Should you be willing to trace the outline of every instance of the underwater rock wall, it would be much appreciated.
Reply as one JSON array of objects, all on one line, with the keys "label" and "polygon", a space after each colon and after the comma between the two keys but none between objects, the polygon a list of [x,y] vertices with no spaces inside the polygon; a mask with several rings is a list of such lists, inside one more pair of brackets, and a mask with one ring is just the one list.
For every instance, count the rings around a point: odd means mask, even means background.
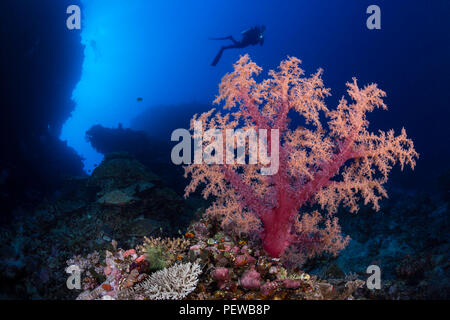
[{"label": "underwater rock wall", "polygon": [[0,191],[2,204],[5,209],[2,213],[2,217],[20,203],[41,199],[43,195],[53,191],[63,174],[76,175],[83,173],[81,159],[75,151],[59,140],[60,128],[74,108],[74,103],[71,99],[72,92],[81,75],[83,56],[83,48],[80,42],[80,30],[67,30],[66,23],[66,8],[73,4],[80,5],[80,0],[43,0],[39,1],[27,0],[20,1],[6,0],[0,2],[0,9],[2,30],[9,30],[1,33],[2,52],[0,62],[3,89],[0,113],[0,135],[2,151],[0,153]]}]

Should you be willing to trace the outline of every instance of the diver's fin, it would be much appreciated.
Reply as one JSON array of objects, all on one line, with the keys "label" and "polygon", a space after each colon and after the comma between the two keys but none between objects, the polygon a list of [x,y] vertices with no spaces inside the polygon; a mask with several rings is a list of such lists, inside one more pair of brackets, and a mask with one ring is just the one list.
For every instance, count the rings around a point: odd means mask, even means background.
[{"label": "diver's fin", "polygon": [[222,47],[216,56],[214,60],[211,65],[214,66],[216,66],[220,59],[224,50],[224,47]]}]

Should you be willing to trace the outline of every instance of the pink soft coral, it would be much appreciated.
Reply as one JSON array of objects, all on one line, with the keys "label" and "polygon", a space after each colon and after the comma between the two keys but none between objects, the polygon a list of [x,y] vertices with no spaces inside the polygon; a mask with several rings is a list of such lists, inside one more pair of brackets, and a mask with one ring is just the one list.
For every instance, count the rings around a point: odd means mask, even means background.
[{"label": "pink soft coral", "polygon": [[[405,165],[415,166],[415,160],[418,156],[404,129],[396,137],[393,130],[376,134],[369,132],[366,113],[378,108],[386,109],[383,99],[385,93],[374,84],[359,89],[355,78],[347,85],[351,103],[342,97],[336,110],[328,110],[323,99],[329,95],[329,89],[325,88],[321,78],[322,70],[306,78],[299,65],[301,60],[291,57],[281,63],[278,71],[269,71],[270,78],[258,83],[253,77],[262,70],[245,55],[234,66],[234,71],[224,76],[215,103],[225,102],[224,108],[233,111],[224,115],[213,110],[194,118],[191,123],[192,130],[196,121],[201,121],[204,129],[244,129],[278,129],[280,134],[279,171],[271,176],[259,174],[263,165],[223,164],[193,164],[186,167],[186,175],[191,174],[192,179],[186,190],[186,196],[204,182],[203,194],[205,198],[211,195],[217,197],[214,203],[207,211],[207,215],[221,215],[223,225],[240,234],[259,229],[264,248],[268,254],[279,258],[289,246],[306,257],[325,251],[335,254],[346,246],[349,238],[343,238],[336,218],[331,217],[341,203],[353,212],[358,210],[358,199],[362,198],[365,204],[371,203],[375,209],[379,209],[379,200],[387,195],[383,186],[393,165],[399,161],[402,170]],[[305,205],[316,203],[329,212],[325,217],[316,212],[299,214],[299,210]],[[289,111],[295,111],[304,119],[305,127],[289,128]],[[321,125],[320,116],[327,120],[327,126]],[[203,141],[203,147],[207,147],[212,141]]]},{"label": "pink soft coral", "polygon": [[257,271],[252,268],[252,269],[246,271],[242,276],[240,280],[241,286],[246,289],[253,290],[259,289],[261,285],[261,280],[260,275]]}]

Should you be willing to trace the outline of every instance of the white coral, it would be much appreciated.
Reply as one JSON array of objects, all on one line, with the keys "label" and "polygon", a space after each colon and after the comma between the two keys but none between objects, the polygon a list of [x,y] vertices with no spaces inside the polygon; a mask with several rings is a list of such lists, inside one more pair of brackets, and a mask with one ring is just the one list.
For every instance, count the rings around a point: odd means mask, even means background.
[{"label": "white coral", "polygon": [[146,280],[135,288],[134,289],[135,292],[143,292],[144,295],[150,299],[157,300],[168,300],[183,299],[196,288],[198,281],[198,277],[201,273],[200,265],[196,262],[192,263],[177,264],[171,267],[155,272]]}]

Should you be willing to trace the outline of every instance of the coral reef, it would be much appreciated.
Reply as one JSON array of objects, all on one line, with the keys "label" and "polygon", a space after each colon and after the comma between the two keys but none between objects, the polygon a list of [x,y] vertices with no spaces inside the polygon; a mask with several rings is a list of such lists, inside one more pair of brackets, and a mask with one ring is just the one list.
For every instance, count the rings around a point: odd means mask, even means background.
[{"label": "coral reef", "polygon": [[[366,208],[359,212],[357,221],[343,212],[338,213],[345,232],[351,236],[352,240],[346,249],[345,248],[334,262],[344,273],[353,272],[363,275],[368,265],[375,264],[379,265],[382,271],[384,298],[391,299],[448,299],[448,289],[450,285],[449,277],[450,273],[450,246],[447,235],[450,231],[449,211],[448,201],[442,196],[437,193],[426,194],[422,193],[409,193],[402,189],[391,189],[390,194],[390,199],[384,201],[382,208],[379,213],[374,213],[372,209]],[[307,264],[316,273],[322,275],[322,271],[329,262],[323,260],[319,262]]]},{"label": "coral reef", "polygon": [[[165,261],[165,268],[170,268],[180,263],[198,263],[203,271],[199,276],[197,287],[184,299],[289,299],[312,300],[330,299],[339,300],[364,299],[423,299],[429,297],[442,297],[448,285],[448,277],[444,276],[444,270],[448,270],[448,262],[442,254],[448,244],[435,248],[435,254],[422,258],[415,255],[402,258],[398,250],[394,278],[384,275],[385,268],[383,263],[382,289],[378,290],[369,290],[365,285],[366,274],[364,270],[358,270],[358,264],[353,264],[357,273],[350,271],[344,272],[339,265],[342,265],[342,255],[332,263],[327,259],[312,259],[305,267],[309,269],[308,273],[303,269],[286,269],[285,261],[267,256],[260,244],[237,237],[231,237],[222,232],[219,220],[205,217],[197,221],[193,221],[184,236],[179,238],[145,238],[143,243],[128,251],[119,250],[116,256],[117,261],[123,261],[119,283],[128,283],[132,286],[125,289],[122,285],[119,290],[120,294],[108,296],[113,299],[157,299],[162,297],[143,292],[152,282],[149,277],[156,273],[149,268],[150,259],[141,259],[145,254],[146,247],[163,248],[172,259]],[[80,296],[92,299],[101,299],[112,288],[99,281],[92,287],[96,280],[86,274],[83,283],[91,284],[90,291]],[[364,267],[372,263],[378,263],[374,254],[363,251]],[[133,253],[133,258],[128,260],[121,258],[127,252]],[[360,259],[352,250],[348,253],[344,250],[343,254]],[[381,252],[379,258],[384,262],[391,261]],[[314,263],[325,270],[318,272],[314,270]],[[95,253],[87,257],[97,257]],[[441,290],[441,295],[437,295],[437,290]]]},{"label": "coral reef", "polygon": [[[84,258],[77,256],[67,261],[67,265],[76,264],[83,270],[83,291],[76,298],[82,300],[121,300],[198,299],[352,299],[354,293],[361,289],[364,282],[356,277],[330,280],[326,282],[303,272],[293,273],[286,270],[278,259],[267,258],[261,250],[252,250],[245,241],[235,242],[221,232],[214,234],[213,221],[202,220],[191,224],[190,230],[194,229],[195,224],[204,224],[208,232],[206,241],[195,237],[185,237],[174,239],[146,238],[143,244],[129,250],[118,249],[116,241],[112,242],[113,251],[106,251],[104,261],[99,261],[99,254],[96,252]],[[150,244],[169,249],[171,256],[176,254],[177,259],[167,262],[165,267],[155,271],[150,268],[151,262],[148,258],[142,259],[145,254],[145,248]],[[99,273],[95,276],[88,270],[95,270]],[[181,243],[186,244],[178,247],[172,244]]]},{"label": "coral reef", "polygon": [[[193,164],[186,167],[186,176],[191,175],[191,183],[186,187],[185,197],[194,191],[202,184],[206,184],[202,192],[205,198],[212,196],[218,198],[208,210],[207,215],[221,215],[224,228],[230,227],[238,234],[258,231],[266,252],[273,257],[280,257],[286,252],[301,261],[324,252],[335,254],[344,248],[350,239],[343,237],[336,217],[331,216],[342,203],[352,212],[358,211],[360,199],[378,211],[380,198],[388,197],[384,185],[393,166],[398,162],[402,170],[408,165],[414,168],[417,155],[412,140],[408,139],[404,128],[397,137],[392,130],[376,134],[368,131],[367,113],[377,108],[388,109],[382,99],[386,94],[373,83],[360,89],[355,78],[347,85],[352,104],[343,97],[335,110],[328,110],[323,99],[329,95],[329,89],[325,88],[321,79],[322,69],[310,77],[305,77],[298,59],[291,57],[281,63],[278,71],[269,71],[270,78],[258,83],[254,78],[262,70],[245,55],[234,66],[234,71],[223,77],[215,103],[224,102],[224,109],[231,112],[224,114],[212,110],[192,118],[191,127],[194,132],[194,139],[209,129],[219,130],[221,139],[219,145],[225,144],[227,129],[259,130],[263,129],[279,133],[279,154],[274,155],[279,161],[279,170],[272,175],[261,175],[265,165],[226,161],[227,153],[215,151],[220,160],[219,164]],[[297,213],[307,204],[318,204],[328,215]],[[296,112],[304,119],[305,127],[289,128],[289,112]],[[215,139],[202,139],[202,148],[215,149]],[[194,130],[197,122],[202,124],[201,134]],[[322,116],[327,120],[326,127],[320,120]]]},{"label": "coral reef", "polygon": [[[64,285],[68,275],[65,271],[67,260],[74,258],[75,263],[83,268],[88,262],[79,259],[97,259],[97,264],[102,263],[106,250],[114,252],[111,242],[114,238],[120,246],[126,248],[133,248],[141,242],[144,236],[165,237],[178,235],[187,228],[197,208],[170,189],[155,175],[147,168],[127,154],[119,153],[107,156],[90,177],[76,177],[68,178],[55,199],[42,202],[34,211],[17,215],[14,221],[0,228],[1,245],[0,250],[0,280],[3,284],[0,293],[0,297],[39,299],[75,298],[78,293],[68,290]],[[87,281],[86,286],[94,287],[103,276],[98,268],[90,268],[85,271],[92,276]],[[123,198],[113,197],[119,194]]]},{"label": "coral reef", "polygon": [[[251,235],[238,235],[224,231],[219,217],[205,215],[200,202],[195,202],[196,217],[187,213],[191,210],[187,203],[177,207],[176,215],[184,214],[191,224],[185,229],[160,218],[159,211],[174,205],[172,196],[161,199],[167,190],[155,180],[142,182],[142,175],[136,175],[125,183],[116,178],[113,170],[110,177],[97,182],[83,178],[69,179],[58,200],[44,202],[38,209],[27,217],[18,217],[15,222],[0,229],[0,236],[3,240],[0,249],[0,280],[2,284],[0,294],[1,298],[42,299],[146,299],[153,298],[135,290],[156,272],[150,267],[155,258],[145,255],[149,248],[160,248],[163,255],[156,258],[163,260],[162,270],[178,264],[198,263],[202,270],[195,290],[183,299],[447,299],[450,286],[448,202],[439,195],[409,194],[403,190],[389,189],[390,199],[383,200],[382,211],[375,215],[372,208],[363,208],[355,219],[342,209],[337,213],[345,231],[353,239],[337,258],[327,255],[308,259],[302,268],[283,259],[275,259],[267,256],[258,238]],[[123,206],[106,206],[97,202],[103,193],[118,190],[127,190],[139,182],[146,184],[155,182],[154,186],[142,192],[129,193],[138,200]],[[370,290],[363,284],[368,275],[364,272],[369,264],[378,264],[382,271],[382,286],[380,290]],[[63,285],[67,279],[66,267],[73,264],[78,265],[82,273],[81,290],[70,290]],[[143,168],[139,163],[132,161],[131,167]],[[111,158],[131,161],[122,155]],[[158,207],[149,206],[145,202],[158,203]],[[118,164],[117,175],[127,177],[121,173]]]},{"label": "coral reef", "polygon": [[95,254],[96,259],[92,259],[90,254],[87,259],[81,259],[78,257],[66,261],[69,266],[74,264],[78,266],[82,271],[96,269],[95,277],[88,271],[83,273],[83,287],[84,291],[76,298],[79,300],[95,300],[100,299],[104,300],[129,299],[139,300],[148,299],[182,299],[195,289],[198,281],[198,277],[201,272],[200,264],[187,262],[176,264],[167,268],[161,267],[161,270],[150,273],[155,270],[151,266],[151,262],[138,256],[136,250],[132,249],[125,251],[121,249],[117,249],[117,244],[114,240],[112,244],[114,252],[106,251],[104,263],[99,265],[98,257],[98,253]]}]

